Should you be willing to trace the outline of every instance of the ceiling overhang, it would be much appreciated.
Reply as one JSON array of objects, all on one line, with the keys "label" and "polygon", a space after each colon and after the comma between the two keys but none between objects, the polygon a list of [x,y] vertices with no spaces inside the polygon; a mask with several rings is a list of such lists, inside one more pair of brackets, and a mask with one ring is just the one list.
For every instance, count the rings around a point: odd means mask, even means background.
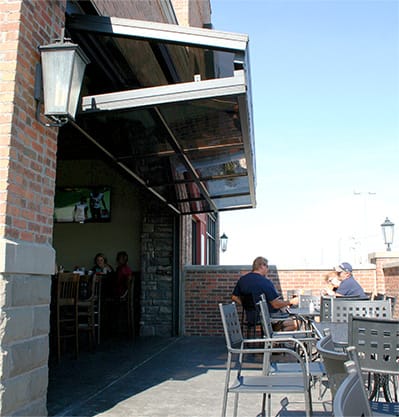
[{"label": "ceiling overhang", "polygon": [[[92,65],[102,66],[106,74],[118,74],[110,84],[95,85],[95,76],[84,88],[81,111],[74,125],[80,132],[140,183],[180,215],[255,207],[255,186],[254,145],[248,57],[248,39],[246,35],[137,20],[81,15],[73,15],[68,18],[67,28],[75,41],[79,42],[89,55],[97,57]],[[107,60],[98,59],[99,51],[105,56],[109,50]],[[111,52],[118,59],[110,59]]]}]

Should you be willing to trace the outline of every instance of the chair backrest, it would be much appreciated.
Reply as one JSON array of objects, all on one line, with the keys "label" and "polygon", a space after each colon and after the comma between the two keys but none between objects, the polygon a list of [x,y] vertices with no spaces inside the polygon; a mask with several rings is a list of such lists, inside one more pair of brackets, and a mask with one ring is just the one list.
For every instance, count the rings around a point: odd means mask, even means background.
[{"label": "chair backrest", "polygon": [[243,340],[239,318],[237,310],[235,303],[225,304],[219,303],[219,308],[223,325],[225,336],[227,348],[230,349],[240,344]]},{"label": "chair backrest", "polygon": [[331,308],[331,321],[338,322],[348,322],[350,315],[358,317],[370,317],[390,319],[392,315],[391,305],[390,300],[373,300],[351,299],[347,299],[335,298],[332,303]]},{"label": "chair backrest", "polygon": [[331,321],[331,308],[332,302],[334,298],[326,296],[322,296],[320,300],[320,321]]},{"label": "chair backrest", "polygon": [[260,315],[260,319],[262,327],[263,332],[266,338],[272,338],[273,336],[273,330],[272,328],[270,315],[268,307],[267,302],[264,295],[262,293],[261,299],[258,303]]},{"label": "chair backrest", "polygon": [[294,289],[290,289],[286,291],[287,295],[287,300],[291,299],[293,296],[306,295],[312,295],[312,290]]},{"label": "chair backrest", "polygon": [[319,340],[316,345],[318,351],[324,364],[326,371],[332,396],[334,398],[338,388],[346,376],[346,370],[344,364],[348,359],[348,357],[346,353],[342,351],[336,351],[334,343],[330,334]]},{"label": "chair backrest", "polygon": [[79,274],[71,273],[59,273],[57,279],[57,305],[59,306],[76,305],[78,297],[79,289],[79,282],[80,278]]},{"label": "chair backrest", "polygon": [[299,297],[299,308],[308,308],[311,302],[313,302],[314,306],[315,309],[319,310],[320,308],[320,296],[303,294],[300,294]]},{"label": "chair backrest", "polygon": [[373,415],[370,406],[366,392],[363,379],[361,373],[357,368],[355,362],[351,361],[348,361],[344,364],[346,372],[346,376],[337,390],[333,400],[333,416],[338,417],[348,416],[355,417],[368,417]]},{"label": "chair backrest", "polygon": [[393,296],[385,296],[385,298],[383,299],[389,300],[391,304],[391,308],[392,318],[394,315],[395,309],[397,297]]},{"label": "chair backrest", "polygon": [[92,284],[91,291],[91,295],[95,300],[99,300],[101,297],[102,277],[96,274],[95,273],[92,277]]},{"label": "chair backrest", "polygon": [[351,316],[349,322],[349,345],[355,346],[359,356],[359,362],[362,370],[383,373],[399,375],[399,321],[395,320],[378,319],[358,317]]},{"label": "chair backrest", "polygon": [[241,294],[240,297],[241,303],[246,316],[246,319],[249,325],[254,325],[257,323],[258,319],[258,312],[256,307],[256,303],[252,294]]}]

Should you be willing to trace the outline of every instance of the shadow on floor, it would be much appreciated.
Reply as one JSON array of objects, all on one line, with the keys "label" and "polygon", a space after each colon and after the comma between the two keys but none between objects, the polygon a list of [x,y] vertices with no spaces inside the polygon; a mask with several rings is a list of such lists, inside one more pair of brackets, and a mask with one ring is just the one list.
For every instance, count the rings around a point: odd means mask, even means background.
[{"label": "shadow on floor", "polygon": [[[50,364],[49,377],[48,400],[47,404],[49,416],[94,416],[111,409],[117,404],[167,380],[183,381],[195,377],[212,369],[225,370],[226,351],[224,338],[218,337],[193,337],[165,338],[152,337],[148,338],[138,338],[134,341],[123,340],[110,340],[98,346],[95,352],[81,352],[78,360],[64,356],[59,363]],[[116,412],[111,415],[120,415]]]}]

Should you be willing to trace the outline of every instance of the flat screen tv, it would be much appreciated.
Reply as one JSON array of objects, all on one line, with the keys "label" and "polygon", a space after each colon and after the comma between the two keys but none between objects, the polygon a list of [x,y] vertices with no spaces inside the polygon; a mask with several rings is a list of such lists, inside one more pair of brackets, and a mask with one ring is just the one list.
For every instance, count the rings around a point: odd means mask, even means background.
[{"label": "flat screen tv", "polygon": [[80,223],[109,222],[111,219],[111,191],[110,187],[104,186],[99,186],[95,187],[63,187],[56,188],[55,198],[54,221],[60,223],[65,223],[67,222]]}]

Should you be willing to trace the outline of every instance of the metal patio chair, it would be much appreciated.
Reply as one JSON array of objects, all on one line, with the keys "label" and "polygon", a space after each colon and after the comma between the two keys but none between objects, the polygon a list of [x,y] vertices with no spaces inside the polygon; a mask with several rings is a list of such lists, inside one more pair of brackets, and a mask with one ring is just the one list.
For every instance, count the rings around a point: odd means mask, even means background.
[{"label": "metal patio chair", "polygon": [[[269,347],[275,341],[267,338],[253,339],[243,339],[240,322],[235,303],[229,304],[219,304],[219,308],[223,325],[228,353],[226,367],[226,374],[221,417],[226,417],[228,394],[234,394],[234,407],[233,416],[237,417],[239,394],[263,394],[261,416],[271,415],[271,394],[303,394],[304,400],[306,417],[311,417],[311,406],[309,369],[301,356],[291,349],[279,347]],[[283,376],[279,374],[269,374],[267,359],[270,355],[284,353],[300,364],[302,372],[294,375]],[[258,371],[248,370],[244,359],[247,354],[264,354],[263,368]],[[266,414],[266,401],[267,403],[268,414]]]},{"label": "metal patio chair", "polygon": [[340,298],[338,297],[332,300],[331,309],[331,322],[348,322],[350,315],[358,317],[370,317],[386,319],[390,319],[392,315],[391,303],[390,300],[376,300],[350,299]]},{"label": "metal patio chair", "polygon": [[[308,363],[310,376],[315,386],[317,381],[320,381],[319,400],[322,396],[321,387],[321,378],[326,375],[324,366],[319,359],[311,360],[311,355],[308,355],[308,351],[315,345],[317,341],[312,335],[311,331],[279,332],[273,331],[271,324],[267,302],[263,296],[258,304],[263,332],[266,338],[275,341],[272,345],[288,343],[292,345],[294,349],[304,356],[304,360]],[[300,364],[293,362],[280,362],[276,360],[269,362],[269,372],[283,375],[296,374],[302,372]],[[310,343],[310,348],[306,344]]]},{"label": "metal patio chair", "polygon": [[259,313],[254,298],[252,294],[244,294],[240,296],[242,308],[242,317],[241,321],[242,327],[246,329],[246,338],[251,338],[249,337],[255,338],[257,334],[257,326],[260,326]]},{"label": "metal patio chair", "polygon": [[387,402],[398,401],[399,354],[399,321],[358,317],[351,316],[349,320],[349,345],[355,346],[359,354],[358,358],[360,367],[363,372],[368,372],[372,380],[370,394],[371,399],[378,398],[381,390]]},{"label": "metal patio chair", "polygon": [[321,297],[319,296],[314,295],[300,294],[299,297],[299,308],[308,308],[312,302],[316,310],[320,310]]},{"label": "metal patio chair", "polygon": [[334,298],[332,297],[326,296],[322,296],[320,300],[320,321],[331,321],[331,305]]},{"label": "metal patio chair", "polygon": [[[264,294],[262,294],[260,302],[258,304],[259,308],[260,320],[262,325],[262,329],[266,338],[270,338],[291,337],[299,340],[306,345],[308,343],[315,343],[315,339],[312,330],[281,331],[274,331],[272,326],[272,322],[276,320],[283,320],[289,318],[290,316],[289,314],[278,319],[272,318],[270,315],[267,302]],[[311,349],[308,349],[308,352],[311,352]],[[291,317],[295,318],[295,314]]]},{"label": "metal patio chair", "polygon": [[368,399],[366,394],[362,377],[359,373],[353,361],[345,361],[344,366],[346,373],[345,377],[337,390],[333,400],[333,417],[369,417],[373,416]]},{"label": "metal patio chair", "polygon": [[342,351],[337,351],[334,343],[330,334],[319,340],[316,345],[327,374],[329,388],[331,392],[332,398],[334,399],[338,388],[346,376],[346,370],[344,364],[348,359],[347,354],[341,350]]},{"label": "metal patio chair", "polygon": [[[369,396],[368,401],[374,417],[384,417],[382,416],[390,417],[388,416],[395,417],[399,416],[399,402],[383,402],[371,400]],[[362,372],[361,365],[360,361],[362,356],[358,351],[355,346],[349,346],[347,349],[347,354],[349,359],[354,365],[358,374],[362,381],[363,389],[367,399],[367,391],[365,390],[364,379]]]}]

